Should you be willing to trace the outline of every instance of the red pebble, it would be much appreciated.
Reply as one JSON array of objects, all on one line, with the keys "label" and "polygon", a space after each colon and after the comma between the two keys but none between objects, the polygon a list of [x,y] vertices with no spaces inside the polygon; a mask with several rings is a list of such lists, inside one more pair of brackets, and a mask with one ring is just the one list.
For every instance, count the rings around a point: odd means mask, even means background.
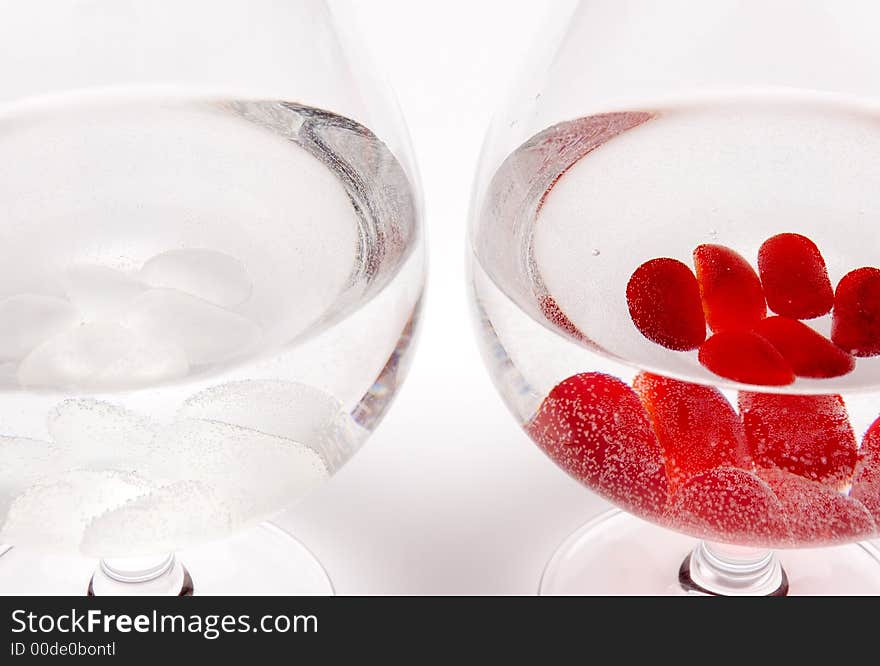
[{"label": "red pebble", "polygon": [[863,441],[851,496],[864,504],[873,515],[878,522],[880,522],[880,420],[878,420],[869,429]]},{"label": "red pebble", "polygon": [[702,245],[695,251],[694,256],[697,277],[701,292],[703,307],[709,327],[716,333],[732,330],[749,330],[767,316],[767,306],[761,282],[757,274],[747,260],[731,249],[715,245]]},{"label": "red pebble", "polygon": [[779,315],[800,320],[814,319],[829,314],[834,304],[834,293],[825,261],[818,247],[808,238],[795,234],[782,234],[767,241],[759,251],[759,268],[766,298],[771,310]]},{"label": "red pebble", "polygon": [[768,485],[752,473],[732,468],[721,468],[694,477],[672,497],[671,508],[667,516],[670,526],[698,537],[735,545],[779,547],[789,542],[790,534],[784,515],[784,508]]},{"label": "red pebble", "polygon": [[874,518],[876,523],[880,526],[880,483],[871,484],[867,483],[860,483],[855,485],[851,493],[851,497],[864,505]]},{"label": "red pebble", "polygon": [[796,375],[785,359],[768,340],[752,332],[744,331],[730,331],[715,335],[704,344],[699,353],[700,362],[709,370],[719,376],[739,383],[763,386],[788,386],[796,381]]},{"label": "red pebble", "polygon": [[852,272],[842,279],[836,294],[832,338],[835,344],[845,351],[855,356],[865,358],[880,355],[880,270],[873,268],[863,268]]},{"label": "red pebble", "polygon": [[778,468],[807,479],[822,483],[836,490],[842,490],[852,481],[858,457],[858,446],[843,398],[839,396],[795,396],[749,393],[740,393],[739,404],[748,442],[757,467],[770,469]]},{"label": "red pebble", "polygon": [[557,327],[575,339],[582,341],[586,339],[583,334],[568,317],[560,307],[555,299],[550,296],[544,296],[539,303],[542,312],[547,319]]},{"label": "red pebble", "polygon": [[859,460],[855,482],[856,484],[863,483],[880,484],[880,419],[878,419],[869,429],[864,438],[860,452]]},{"label": "red pebble", "polygon": [[636,378],[635,387],[650,416],[664,454],[670,491],[674,492],[691,478],[704,472],[721,467],[735,467],[751,469],[751,460],[741,420],[727,399],[718,390],[645,373]]},{"label": "red pebble", "polygon": [[844,376],[852,372],[856,366],[855,358],[843,351],[829,340],[802,322],[782,317],[773,317],[760,322],[755,329],[756,333],[770,342],[785,359],[798,377],[816,379],[826,379]]},{"label": "red pebble", "polygon": [[553,390],[527,428],[528,433],[554,461],[575,478],[629,511],[655,518],[666,508],[668,487],[661,449],[646,412],[635,392],[627,385],[612,377],[600,374],[583,374],[567,380]]},{"label": "red pebble", "polygon": [[860,502],[823,485],[779,469],[758,471],[758,475],[770,486],[783,506],[794,546],[801,547],[815,547],[855,541],[871,537],[877,532],[877,525],[866,507]]},{"label": "red pebble", "polygon": [[706,338],[706,324],[697,280],[690,268],[681,262],[670,259],[657,259],[644,264],[634,273],[628,285],[627,296],[631,317],[636,326],[645,337],[662,346],[675,351],[691,351],[699,348]]}]

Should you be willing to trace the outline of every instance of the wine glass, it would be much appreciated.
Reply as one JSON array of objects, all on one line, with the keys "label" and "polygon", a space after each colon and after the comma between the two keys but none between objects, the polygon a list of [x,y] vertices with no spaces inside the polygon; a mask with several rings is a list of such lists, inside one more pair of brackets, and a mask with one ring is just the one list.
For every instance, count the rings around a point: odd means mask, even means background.
[{"label": "wine glass", "polygon": [[402,121],[359,49],[355,31],[338,7],[319,0],[216,2],[208,0],[84,0],[28,4],[3,0],[0,33],[7,55],[0,67],[0,201],[0,241],[4,247],[0,312],[0,544],[0,590],[13,593],[168,594],[329,594],[333,588],[319,563],[304,547],[276,527],[259,525],[324,482],[347,463],[384,416],[407,371],[424,285],[420,198]]},{"label": "wine glass", "polygon": [[880,54],[873,27],[880,19],[880,5],[860,0],[707,1],[586,0],[569,5],[564,27],[537,50],[514,95],[491,129],[477,179],[470,235],[472,290],[486,363],[506,403],[531,438],[564,471],[623,510],[593,522],[567,540],[550,562],[540,587],[543,594],[664,594],[761,595],[880,592],[880,553],[867,541],[880,535],[880,253],[877,153],[880,149]]}]

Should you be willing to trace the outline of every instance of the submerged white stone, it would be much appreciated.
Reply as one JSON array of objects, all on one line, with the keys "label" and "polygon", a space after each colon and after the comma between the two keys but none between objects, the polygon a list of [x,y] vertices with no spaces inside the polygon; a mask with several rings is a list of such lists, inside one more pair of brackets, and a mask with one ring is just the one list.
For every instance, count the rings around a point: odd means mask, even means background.
[{"label": "submerged white stone", "polygon": [[248,524],[248,515],[234,499],[223,495],[204,483],[184,481],[159,488],[126,504],[95,517],[86,528],[81,543],[81,551],[89,557],[134,557],[174,551],[222,537]]},{"label": "submerged white stone", "polygon": [[92,386],[99,388],[116,389],[134,388],[162,383],[187,377],[190,372],[190,365],[185,351],[173,342],[160,339],[151,340],[139,335],[135,335],[127,352],[107,366],[95,376]]},{"label": "submerged white stone", "polygon": [[321,456],[331,473],[335,472],[351,458],[359,444],[351,417],[333,396],[307,385],[277,381],[245,381],[211,388],[187,400],[178,413],[180,419],[198,419],[234,425],[269,435],[294,441],[306,446]]},{"label": "submerged white stone", "polygon": [[67,270],[62,279],[63,288],[68,298],[84,319],[91,321],[112,318],[120,314],[142,293],[149,288],[128,273],[97,265],[76,265]]},{"label": "submerged white stone", "polygon": [[140,277],[147,284],[155,288],[167,288],[187,293],[219,306],[228,308],[238,306],[249,299],[253,290],[253,283],[243,263],[233,256],[217,251],[205,249],[183,249],[166,252],[151,259],[140,270]]},{"label": "submerged white stone", "polygon": [[119,389],[132,388],[186,376],[190,370],[184,351],[166,339],[150,338],[118,323],[96,322],[74,327],[44,343],[24,359],[18,369],[18,381],[27,388],[62,389]]},{"label": "submerged white stone", "polygon": [[128,503],[95,518],[88,527],[82,542],[83,553],[94,557],[108,556],[125,557],[164,551],[173,551],[226,535],[233,531],[258,523],[306,494],[328,477],[327,469],[317,454],[301,444],[229,425],[194,420],[177,422],[161,430],[153,441],[149,458],[153,471],[149,474],[154,485],[160,479],[162,485]]},{"label": "submerged white stone", "polygon": [[19,361],[44,342],[76,324],[78,320],[77,311],[71,304],[58,298],[40,295],[22,294],[0,301],[0,361]]},{"label": "submerged white stone", "polygon": [[49,433],[58,449],[75,462],[78,467],[136,472],[148,477],[150,451],[151,443],[159,427],[150,420],[116,405],[89,399],[77,399],[63,402],[48,414],[47,425]]},{"label": "submerged white stone", "polygon": [[252,351],[261,338],[261,330],[255,323],[235,313],[190,295],[171,289],[155,289],[146,292],[136,299],[121,322],[145,339],[160,341],[183,349],[191,366],[216,364],[225,362]]},{"label": "submerged white stone", "polygon": [[10,507],[0,535],[0,540],[33,548],[72,551],[78,550],[86,528],[95,517],[145,494],[150,487],[133,475],[109,471],[73,470],[31,486],[15,498]]},{"label": "submerged white stone", "polygon": [[52,443],[22,438],[0,437],[0,527],[4,522],[10,506],[16,497],[31,485],[42,479],[58,473],[63,469],[65,462],[61,453]]},{"label": "submerged white stone", "polygon": [[244,496],[252,514],[265,516],[282,509],[304,496],[329,476],[328,469],[319,455],[308,447],[298,442],[227,424],[195,420],[180,420],[161,430],[153,441],[151,459],[156,466],[156,474],[166,482],[197,481],[210,487],[224,497],[234,498],[238,504]]}]

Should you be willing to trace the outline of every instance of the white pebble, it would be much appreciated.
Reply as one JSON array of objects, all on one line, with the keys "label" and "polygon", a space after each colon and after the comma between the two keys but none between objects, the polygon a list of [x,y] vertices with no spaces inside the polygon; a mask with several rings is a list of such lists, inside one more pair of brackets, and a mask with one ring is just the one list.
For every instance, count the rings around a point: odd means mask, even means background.
[{"label": "white pebble", "polygon": [[95,518],[86,529],[82,542],[82,553],[95,558],[108,557],[136,557],[176,551],[223,537],[242,528],[248,519],[233,500],[222,496],[209,486],[198,482],[181,482],[155,490],[123,506]]},{"label": "white pebble", "polygon": [[245,497],[255,517],[264,517],[300,499],[330,475],[320,456],[309,448],[297,442],[226,424],[195,420],[184,420],[175,423],[161,431],[153,441],[152,459],[168,482],[195,481],[205,484],[224,496]]},{"label": "white pebble", "polygon": [[61,472],[67,463],[56,446],[47,442],[20,438],[0,437],[0,525],[2,525],[8,510],[15,497],[31,485]]},{"label": "white pebble", "polygon": [[301,443],[318,453],[333,474],[353,456],[362,441],[355,433],[356,427],[351,417],[333,396],[306,385],[276,381],[246,381],[214,387],[188,399],[177,413],[180,419],[199,419],[230,424]]},{"label": "white pebble", "polygon": [[44,343],[23,360],[18,369],[18,382],[25,388],[102,390],[131,389],[180,378],[189,374],[189,365],[182,349],[165,340],[151,340],[120,324],[105,322],[97,322],[78,326]]},{"label": "white pebble", "polygon": [[149,491],[149,487],[134,476],[120,473],[76,470],[63,474],[56,478],[33,485],[14,499],[0,534],[0,540],[29,548],[75,551],[79,549],[86,527],[97,516],[117,508]]},{"label": "white pebble", "polygon": [[96,375],[91,386],[95,388],[118,390],[148,386],[183,378],[189,375],[190,367],[186,352],[173,342],[158,339],[148,340],[140,336],[135,336],[132,346],[127,353],[113,362]]},{"label": "white pebble", "polygon": [[83,318],[90,321],[112,318],[120,313],[148,287],[126,273],[102,266],[86,265],[79,265],[66,270],[62,280],[64,289],[67,296]]},{"label": "white pebble", "polygon": [[38,295],[19,295],[3,300],[0,305],[0,361],[19,361],[40,345],[78,322],[77,310],[69,303],[57,298]]},{"label": "white pebble", "polygon": [[132,345],[133,333],[119,324],[95,323],[77,326],[49,340],[35,350],[22,361],[18,371],[19,382],[26,388],[60,389],[65,388],[87,388],[94,377],[116,360],[126,354]]},{"label": "white pebble", "polygon": [[236,258],[227,254],[207,249],[185,249],[170,251],[159,255],[148,261],[143,267],[140,273],[141,279],[151,287],[173,289],[187,293],[219,306],[228,308],[240,305],[250,298],[253,288],[253,283],[244,265]]},{"label": "white pebble", "polygon": [[171,289],[154,289],[146,292],[134,301],[122,322],[144,338],[162,341],[179,347],[184,350],[190,365],[194,366],[215,364],[229,361],[252,350],[261,337],[261,330],[257,325],[241,316],[200,299]]},{"label": "white pebble", "polygon": [[150,420],[116,405],[89,399],[75,399],[63,402],[49,413],[47,421],[48,431],[56,446],[67,457],[74,461],[77,467],[114,470],[122,472],[135,472],[146,477],[151,443],[159,427]]}]

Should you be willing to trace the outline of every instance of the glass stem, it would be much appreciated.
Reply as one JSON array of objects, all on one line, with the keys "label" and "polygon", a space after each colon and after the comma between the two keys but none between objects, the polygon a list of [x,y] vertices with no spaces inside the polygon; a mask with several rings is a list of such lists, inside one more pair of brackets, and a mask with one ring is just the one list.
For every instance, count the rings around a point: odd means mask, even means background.
[{"label": "glass stem", "polygon": [[703,541],[685,561],[680,572],[680,583],[686,592],[715,596],[787,596],[789,589],[788,579],[775,552],[768,550],[750,549]]},{"label": "glass stem", "polygon": [[101,560],[89,584],[88,596],[193,596],[193,582],[186,568],[179,562],[173,553],[160,556],[143,558],[119,559],[105,559]]}]

